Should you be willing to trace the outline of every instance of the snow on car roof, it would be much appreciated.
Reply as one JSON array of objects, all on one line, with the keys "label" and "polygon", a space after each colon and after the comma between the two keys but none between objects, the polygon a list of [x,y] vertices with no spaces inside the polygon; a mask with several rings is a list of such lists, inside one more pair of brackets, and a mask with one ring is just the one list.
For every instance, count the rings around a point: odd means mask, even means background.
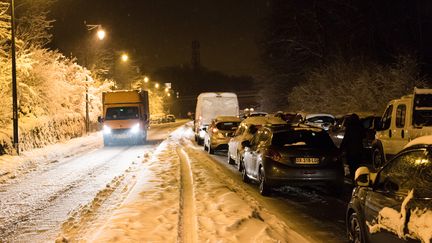
[{"label": "snow on car roof", "polygon": [[314,117],[318,117],[325,116],[335,118],[333,115],[329,114],[322,113],[319,113],[315,114],[307,114],[305,118],[306,119],[308,119]]},{"label": "snow on car roof", "polygon": [[239,122],[242,120],[239,117],[235,116],[218,116],[214,119],[219,122],[222,121],[222,122],[227,121],[235,121]]},{"label": "snow on car roof", "polygon": [[419,145],[423,144],[428,145],[432,145],[432,135],[427,135],[429,136],[425,136],[419,137],[411,141],[407,144],[404,147],[404,149],[415,145]]},{"label": "snow on car roof", "polygon": [[267,117],[259,116],[255,116],[253,117],[249,117],[243,120],[242,123],[251,124],[261,125],[270,124],[287,124],[285,121],[278,117]]}]

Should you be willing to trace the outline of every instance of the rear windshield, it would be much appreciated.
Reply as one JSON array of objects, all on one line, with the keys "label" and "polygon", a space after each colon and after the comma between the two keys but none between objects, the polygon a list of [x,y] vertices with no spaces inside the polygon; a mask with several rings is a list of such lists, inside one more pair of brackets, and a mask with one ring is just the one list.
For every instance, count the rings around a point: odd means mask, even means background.
[{"label": "rear windshield", "polygon": [[334,123],[334,118],[327,116],[315,116],[317,117],[313,117],[306,119],[310,122],[319,123]]},{"label": "rear windshield", "polygon": [[333,142],[329,136],[326,132],[318,132],[306,130],[301,130],[299,131],[289,131],[277,133],[274,133],[272,140],[272,145],[277,146],[301,146],[309,148],[326,149],[332,149],[336,147]]},{"label": "rear windshield", "polygon": [[216,127],[220,130],[236,130],[239,125],[239,122],[220,122],[218,123],[217,123]]},{"label": "rear windshield", "polygon": [[112,108],[107,108],[105,120],[114,120],[133,119],[137,119],[139,118],[138,107],[110,107]]}]

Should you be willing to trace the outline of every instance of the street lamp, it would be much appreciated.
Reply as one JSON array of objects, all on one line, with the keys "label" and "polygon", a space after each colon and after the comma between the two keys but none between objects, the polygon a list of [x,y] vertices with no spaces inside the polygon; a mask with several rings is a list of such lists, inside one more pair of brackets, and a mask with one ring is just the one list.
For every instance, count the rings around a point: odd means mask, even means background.
[{"label": "street lamp", "polygon": [[[89,99],[88,86],[88,82],[87,84],[88,78],[86,74],[86,81],[85,100],[86,104],[85,108],[86,116],[85,122],[86,128],[86,134],[88,134],[90,130],[90,126],[89,109]],[[85,20],[84,23],[86,26],[88,31],[93,31],[91,30],[97,29],[96,35],[99,40],[103,40],[106,36],[106,33],[100,24],[94,25],[85,23],[87,22]],[[88,64],[87,61],[88,49],[85,55],[85,66],[89,65]]]},{"label": "street lamp", "polygon": [[18,103],[17,91],[16,68],[16,58],[15,35],[15,21],[14,4],[14,0],[11,0],[10,13],[11,11],[11,41],[12,63],[12,84],[13,114],[13,144],[16,151],[19,156],[19,149],[18,126]]},{"label": "street lamp", "polygon": [[123,62],[127,62],[129,58],[127,54],[125,53],[124,52],[121,56],[121,59]]},{"label": "street lamp", "polygon": [[99,40],[103,40],[105,38],[106,34],[106,33],[103,29],[99,29],[97,32],[97,36]]},{"label": "street lamp", "polygon": [[158,89],[159,89],[160,86],[159,83],[155,83],[155,88]]},{"label": "street lamp", "polygon": [[144,78],[144,82],[147,83],[149,82],[149,79],[146,75]]}]

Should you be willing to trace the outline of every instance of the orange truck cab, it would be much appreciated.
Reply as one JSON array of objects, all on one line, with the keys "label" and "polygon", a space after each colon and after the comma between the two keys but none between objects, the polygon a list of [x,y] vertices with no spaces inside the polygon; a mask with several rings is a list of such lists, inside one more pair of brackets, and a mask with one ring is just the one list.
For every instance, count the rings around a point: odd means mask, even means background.
[{"label": "orange truck cab", "polygon": [[104,145],[107,146],[115,143],[119,141],[127,141],[133,144],[145,144],[147,137],[147,133],[150,116],[149,109],[149,105],[148,92],[139,90],[117,90],[119,91],[102,92],[103,116],[98,119],[103,125],[103,137]]}]

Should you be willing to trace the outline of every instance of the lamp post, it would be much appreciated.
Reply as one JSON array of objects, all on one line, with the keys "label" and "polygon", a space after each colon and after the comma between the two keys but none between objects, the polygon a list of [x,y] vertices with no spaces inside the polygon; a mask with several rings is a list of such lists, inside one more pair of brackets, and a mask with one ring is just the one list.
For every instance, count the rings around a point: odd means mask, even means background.
[{"label": "lamp post", "polygon": [[15,35],[15,21],[14,4],[14,0],[11,0],[10,13],[11,11],[11,44],[12,66],[12,90],[13,112],[13,144],[16,151],[19,156],[19,151],[18,118],[18,102],[17,91],[16,68],[16,58]]},{"label": "lamp post", "polygon": [[[90,126],[89,109],[89,102],[88,83],[88,78],[86,74],[85,97],[85,104],[86,102],[85,109],[86,116],[85,120],[86,134],[88,134],[90,130]],[[85,20],[84,23],[85,24],[88,31],[93,31],[91,30],[97,29],[96,35],[98,39],[98,40],[102,40],[106,37],[106,33],[104,29],[103,29],[101,25],[97,25],[87,24]],[[89,65],[88,64],[87,56],[88,54],[86,51],[85,58],[85,66]],[[88,50],[90,48],[87,48],[87,52]]]}]

